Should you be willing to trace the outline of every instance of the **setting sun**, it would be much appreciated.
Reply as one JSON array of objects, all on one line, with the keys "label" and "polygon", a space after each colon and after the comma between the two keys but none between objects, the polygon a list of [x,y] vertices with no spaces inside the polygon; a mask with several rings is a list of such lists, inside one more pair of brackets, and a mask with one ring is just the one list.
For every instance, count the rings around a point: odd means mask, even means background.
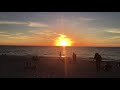
[{"label": "setting sun", "polygon": [[63,40],[60,42],[61,46],[65,46],[68,45],[67,41],[65,40]]},{"label": "setting sun", "polygon": [[55,41],[56,46],[71,46],[72,45],[72,41],[68,38],[67,39],[66,35],[60,34],[60,37],[57,38],[56,43]]}]

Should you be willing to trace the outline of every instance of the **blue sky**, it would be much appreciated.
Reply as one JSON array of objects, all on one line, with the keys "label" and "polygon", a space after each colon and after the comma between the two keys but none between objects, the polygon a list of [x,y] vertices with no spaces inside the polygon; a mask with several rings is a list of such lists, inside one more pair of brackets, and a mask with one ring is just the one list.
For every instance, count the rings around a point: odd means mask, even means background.
[{"label": "blue sky", "polygon": [[120,12],[0,12],[0,44],[3,45],[5,44],[10,45],[52,45],[57,37],[59,37],[59,34],[64,34],[68,37],[72,39],[74,41],[74,45],[82,46],[120,46]]}]

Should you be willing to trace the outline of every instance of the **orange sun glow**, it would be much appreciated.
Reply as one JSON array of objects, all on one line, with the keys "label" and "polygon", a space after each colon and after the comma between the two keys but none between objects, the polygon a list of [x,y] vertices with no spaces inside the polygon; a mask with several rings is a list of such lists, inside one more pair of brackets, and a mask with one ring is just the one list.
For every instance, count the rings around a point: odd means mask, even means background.
[{"label": "orange sun glow", "polygon": [[67,39],[66,35],[60,34],[60,37],[57,38],[56,43],[55,41],[56,46],[71,46],[72,45],[72,41],[68,38]]}]

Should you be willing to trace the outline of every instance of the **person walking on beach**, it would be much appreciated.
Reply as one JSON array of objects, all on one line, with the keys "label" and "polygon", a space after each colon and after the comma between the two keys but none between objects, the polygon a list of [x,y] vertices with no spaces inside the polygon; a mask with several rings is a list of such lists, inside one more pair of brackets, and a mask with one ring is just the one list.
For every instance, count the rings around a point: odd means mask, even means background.
[{"label": "person walking on beach", "polygon": [[102,58],[100,54],[96,53],[95,54],[93,61],[96,60],[96,67],[98,73],[100,71]]},{"label": "person walking on beach", "polygon": [[76,55],[73,51],[73,61],[76,62]]}]

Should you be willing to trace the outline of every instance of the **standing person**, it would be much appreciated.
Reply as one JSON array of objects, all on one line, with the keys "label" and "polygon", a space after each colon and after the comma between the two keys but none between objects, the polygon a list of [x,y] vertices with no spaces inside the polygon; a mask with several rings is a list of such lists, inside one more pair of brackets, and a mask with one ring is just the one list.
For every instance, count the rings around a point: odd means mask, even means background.
[{"label": "standing person", "polygon": [[59,60],[61,61],[65,61],[63,59],[65,58],[62,58],[62,53],[60,51],[59,56]]},{"label": "standing person", "polygon": [[101,55],[100,55],[97,53],[96,52],[93,60],[93,61],[96,60],[96,67],[98,73],[100,71],[102,58]]},{"label": "standing person", "polygon": [[76,55],[73,51],[73,61],[76,62]]},{"label": "standing person", "polygon": [[61,57],[62,55],[60,51],[59,56],[59,60],[61,60]]}]

